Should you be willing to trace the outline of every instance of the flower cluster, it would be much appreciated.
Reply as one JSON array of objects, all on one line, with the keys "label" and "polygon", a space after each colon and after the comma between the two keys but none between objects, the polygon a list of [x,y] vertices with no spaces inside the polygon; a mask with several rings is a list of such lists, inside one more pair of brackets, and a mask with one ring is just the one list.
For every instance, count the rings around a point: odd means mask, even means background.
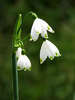
[{"label": "flower cluster", "polygon": [[[48,23],[43,20],[39,18],[36,18],[33,23],[31,30],[31,34],[30,38],[31,42],[33,39],[33,41],[37,41],[40,34],[41,34],[41,36],[45,39],[49,38],[48,37],[48,35],[47,31],[52,32],[50,33],[54,33],[53,29],[48,25]],[[57,47],[52,43],[48,40],[45,40],[42,45],[41,47],[40,54],[40,64],[42,64],[46,59],[48,57],[51,59],[49,60],[53,60],[56,55],[56,57],[60,56],[60,53]]]},{"label": "flower cluster", "polygon": [[23,71],[29,70],[30,72],[31,68],[31,63],[28,57],[24,54],[22,54],[22,48],[19,47],[16,52],[17,64],[17,70],[25,70]]},{"label": "flower cluster", "polygon": [[[54,57],[58,57],[61,56],[59,51],[57,47],[52,43],[48,40],[47,41],[48,37],[48,33],[47,32],[55,33],[54,32],[54,30],[50,27],[48,23],[41,19],[37,17],[35,13],[32,14],[36,17],[36,18],[33,23],[31,30],[30,39],[30,41],[37,41],[39,37],[40,34],[42,38],[44,38],[45,41],[43,42],[40,50],[40,64],[42,64],[47,58],[47,57],[51,60],[55,59],[54,58]],[[17,70],[22,70],[26,71],[27,70],[31,70],[31,63],[28,57],[24,54],[23,53],[23,49],[21,47],[23,46],[23,42],[22,42],[20,37],[21,33],[20,35],[21,29],[19,28],[21,24],[22,23],[17,24],[19,25],[18,29],[20,29],[20,30],[17,37],[18,37],[16,42],[15,43],[15,47],[17,47],[16,53],[17,63]],[[21,22],[22,20],[21,19],[21,15],[20,18]]]}]

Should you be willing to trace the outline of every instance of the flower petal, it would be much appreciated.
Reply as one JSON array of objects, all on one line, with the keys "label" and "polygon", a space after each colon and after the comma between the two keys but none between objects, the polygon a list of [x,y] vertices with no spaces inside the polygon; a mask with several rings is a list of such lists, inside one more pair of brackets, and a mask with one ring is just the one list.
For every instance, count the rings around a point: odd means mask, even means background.
[{"label": "flower petal", "polygon": [[43,29],[47,30],[52,33],[54,33],[53,29],[51,28],[47,22],[39,18],[39,22],[41,23],[41,27],[43,27]]},{"label": "flower petal", "polygon": [[19,47],[16,52],[16,57],[19,58],[21,56],[22,48]]},{"label": "flower petal", "polygon": [[55,33],[53,29],[48,25],[48,31],[52,33]]},{"label": "flower petal", "polygon": [[46,51],[47,53],[47,58],[48,56],[50,60],[53,60],[54,58],[54,56],[50,49],[47,47]]},{"label": "flower petal", "polygon": [[[60,56],[60,53],[58,49],[54,44],[47,40],[46,41],[46,42],[48,49],[53,55],[54,56]],[[48,55],[47,54],[47,56],[48,56]]]},{"label": "flower petal", "polygon": [[35,32],[40,34],[42,32],[41,28],[41,24],[39,20],[39,18],[36,18],[33,25]]},{"label": "flower petal", "polygon": [[41,25],[42,29],[47,30],[48,24],[48,23],[43,20],[39,18],[38,18]]},{"label": "flower petal", "polygon": [[48,37],[47,31],[45,29],[41,34],[42,37],[47,39]]},{"label": "flower petal", "polygon": [[18,60],[17,63],[17,70],[24,70],[22,69],[26,70],[24,69],[29,70],[31,66],[31,62],[30,61],[26,55],[21,55]]},{"label": "flower petal", "polygon": [[35,19],[35,20],[32,26],[31,33],[30,40],[36,41],[38,39],[40,32],[39,31],[40,27],[39,29],[38,26],[37,19],[39,18]]},{"label": "flower petal", "polygon": [[41,64],[46,60],[47,56],[46,51],[46,46],[44,41],[43,43],[40,50],[40,64]]},{"label": "flower petal", "polygon": [[31,33],[30,41],[33,41],[31,40],[36,41],[37,41],[37,40],[39,36],[39,33],[38,35],[35,31]]}]

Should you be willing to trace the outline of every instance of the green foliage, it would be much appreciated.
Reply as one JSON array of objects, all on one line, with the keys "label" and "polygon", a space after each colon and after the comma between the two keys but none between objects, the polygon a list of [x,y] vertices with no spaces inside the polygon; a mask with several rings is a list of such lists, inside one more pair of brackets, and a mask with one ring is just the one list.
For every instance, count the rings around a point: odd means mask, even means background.
[{"label": "green foliage", "polygon": [[16,47],[20,47],[24,44],[23,43],[21,40],[22,27],[22,14],[19,14],[17,22],[15,26],[14,35],[13,42],[13,46]]}]

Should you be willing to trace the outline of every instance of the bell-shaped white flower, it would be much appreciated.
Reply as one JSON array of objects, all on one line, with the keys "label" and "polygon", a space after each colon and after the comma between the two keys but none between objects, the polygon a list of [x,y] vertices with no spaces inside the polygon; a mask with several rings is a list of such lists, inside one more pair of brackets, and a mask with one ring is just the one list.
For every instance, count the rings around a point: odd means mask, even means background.
[{"label": "bell-shaped white flower", "polygon": [[48,38],[47,30],[48,31],[52,33],[54,33],[53,29],[48,25],[48,23],[43,20],[39,18],[36,18],[33,23],[31,31],[31,36],[30,40],[36,41],[38,38],[40,33],[43,38]]},{"label": "bell-shaped white flower", "polygon": [[19,58],[21,56],[22,48],[19,47],[16,52],[16,57]]},{"label": "bell-shaped white flower", "polygon": [[19,47],[16,52],[17,64],[17,70],[22,70],[26,71],[27,70],[31,70],[31,63],[28,57],[27,56],[22,54],[22,49],[23,48]]},{"label": "bell-shaped white flower", "polygon": [[30,72],[31,68],[31,63],[29,59],[26,55],[21,55],[18,60],[17,63],[17,70],[25,70],[23,71],[29,70]]},{"label": "bell-shaped white flower", "polygon": [[40,62],[41,64],[45,61],[47,57],[51,59],[49,60],[53,60],[54,57],[57,56],[55,57],[61,56],[59,50],[58,49],[54,44],[47,40],[45,40],[42,45],[41,47],[40,54]]}]

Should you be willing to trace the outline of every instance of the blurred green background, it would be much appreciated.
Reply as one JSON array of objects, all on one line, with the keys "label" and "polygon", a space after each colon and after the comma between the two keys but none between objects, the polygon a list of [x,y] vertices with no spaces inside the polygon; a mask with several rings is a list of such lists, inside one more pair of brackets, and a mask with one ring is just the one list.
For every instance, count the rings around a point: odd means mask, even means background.
[{"label": "blurred green background", "polygon": [[[55,31],[55,34],[52,34],[48,33],[49,35],[49,40],[55,44],[59,49],[62,55],[61,57],[57,58],[56,58],[52,61],[51,62],[48,58],[41,66],[39,62],[39,57],[40,49],[43,39],[41,38],[36,42],[31,43],[29,40],[29,38],[28,37],[26,42],[25,40],[25,47],[27,56],[29,57],[32,63],[32,71],[30,72],[26,71],[26,72],[23,71],[19,72],[19,88],[20,100],[75,100],[75,54],[75,1],[73,0],[0,0],[0,74],[0,100],[13,100],[12,78],[12,74],[11,55],[12,40],[13,32],[16,20],[19,13],[25,14],[29,11],[33,11],[33,12],[37,13],[38,16],[48,22]],[[27,37],[30,32],[31,28],[34,18],[30,16],[26,16],[24,21],[22,36],[25,37],[23,36]]]}]

